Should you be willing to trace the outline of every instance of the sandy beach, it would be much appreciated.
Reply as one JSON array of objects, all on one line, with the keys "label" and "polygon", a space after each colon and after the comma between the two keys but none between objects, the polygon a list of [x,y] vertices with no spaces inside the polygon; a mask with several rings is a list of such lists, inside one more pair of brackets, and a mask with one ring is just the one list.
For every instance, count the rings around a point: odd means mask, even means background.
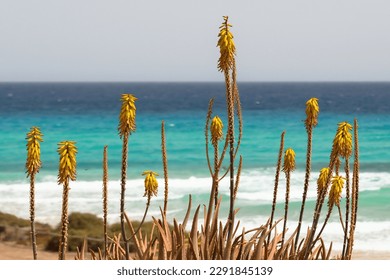
[{"label": "sandy beach", "polygon": [[[32,250],[30,246],[18,244],[14,242],[6,242],[0,241],[0,260],[33,260]],[[46,251],[38,248],[38,260],[58,260],[58,253],[54,252]],[[67,254],[66,260],[74,260],[75,256],[75,252],[71,252]]]},{"label": "sandy beach", "polygon": [[[13,242],[0,242],[0,260],[32,260],[32,251],[29,246],[17,244]],[[352,260],[390,260],[390,252],[386,251],[354,251]],[[58,260],[58,252],[51,252],[40,249],[38,252],[38,260]],[[67,254],[66,260],[74,260],[75,256],[75,252],[71,252]]]}]

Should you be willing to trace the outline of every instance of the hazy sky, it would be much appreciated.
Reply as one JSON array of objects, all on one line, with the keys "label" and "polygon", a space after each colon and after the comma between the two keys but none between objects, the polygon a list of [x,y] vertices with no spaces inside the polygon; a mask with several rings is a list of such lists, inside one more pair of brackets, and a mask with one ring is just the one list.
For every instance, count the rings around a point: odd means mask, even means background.
[{"label": "hazy sky", "polygon": [[181,0],[132,1],[128,0],[0,0],[0,81],[222,81],[223,77],[217,70],[218,50],[216,46],[218,30],[224,15],[229,15],[237,49],[238,80],[246,81],[390,81],[390,1],[386,0],[284,0],[236,0],[232,1],[202,0],[191,1]]}]

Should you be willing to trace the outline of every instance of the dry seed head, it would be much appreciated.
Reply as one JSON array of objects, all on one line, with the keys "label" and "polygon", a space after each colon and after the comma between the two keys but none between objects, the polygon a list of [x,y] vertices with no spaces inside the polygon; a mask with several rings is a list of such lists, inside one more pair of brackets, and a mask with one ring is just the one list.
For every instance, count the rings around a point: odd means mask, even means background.
[{"label": "dry seed head", "polygon": [[38,172],[41,166],[40,153],[40,142],[44,142],[43,141],[42,137],[43,135],[38,127],[32,127],[30,131],[28,132],[26,137],[27,143],[26,145],[27,149],[26,171],[28,177]]},{"label": "dry seed head", "polygon": [[317,180],[317,192],[318,194],[323,190],[327,188],[327,184],[326,184],[328,179],[329,173],[330,168],[328,167],[320,169],[320,173],[319,176]]},{"label": "dry seed head", "polygon": [[317,125],[318,121],[319,107],[317,98],[310,98],[306,103],[306,116],[305,125],[308,130],[310,127],[314,127]]},{"label": "dry seed head", "polygon": [[121,98],[122,104],[119,119],[118,131],[121,138],[125,135],[128,135],[135,131],[136,127],[135,119],[136,115],[136,110],[135,101],[138,99],[131,94],[122,94]]},{"label": "dry seed head", "polygon": [[336,135],[333,141],[333,156],[340,156],[344,158],[348,158],[351,156],[352,152],[352,133],[351,135],[352,126],[348,123],[346,122],[342,122],[338,124],[338,128],[336,134]]},{"label": "dry seed head", "polygon": [[217,116],[215,116],[212,120],[210,128],[211,132],[211,140],[214,145],[216,145],[221,138],[222,140],[223,134],[223,130],[222,132],[223,126],[223,124],[221,119]]},{"label": "dry seed head", "polygon": [[295,170],[295,153],[293,149],[292,148],[288,148],[285,153],[284,160],[283,171],[286,172],[291,172]]},{"label": "dry seed head", "polygon": [[223,17],[224,21],[220,27],[220,30],[218,35],[219,39],[217,45],[220,49],[220,57],[218,61],[218,70],[222,72],[224,71],[226,72],[232,69],[234,60],[235,53],[236,51],[232,33],[230,32],[229,27],[233,27],[228,22],[228,18],[229,17],[225,16]]},{"label": "dry seed head", "polygon": [[76,180],[76,159],[77,149],[74,141],[65,141],[58,143],[58,147],[57,151],[60,156],[59,169],[58,178],[58,182],[59,184],[68,183],[69,179],[73,181]]},{"label": "dry seed head", "polygon": [[148,170],[143,172],[142,175],[146,176],[144,182],[145,187],[145,191],[144,196],[151,197],[152,195],[157,196],[158,188],[158,180],[157,182],[156,176],[158,176],[158,174],[152,171]]},{"label": "dry seed head", "polygon": [[342,190],[344,183],[344,178],[340,176],[335,176],[334,178],[333,176],[331,187],[329,194],[329,198],[328,205],[331,206],[335,204],[336,204],[338,207],[340,202]]}]

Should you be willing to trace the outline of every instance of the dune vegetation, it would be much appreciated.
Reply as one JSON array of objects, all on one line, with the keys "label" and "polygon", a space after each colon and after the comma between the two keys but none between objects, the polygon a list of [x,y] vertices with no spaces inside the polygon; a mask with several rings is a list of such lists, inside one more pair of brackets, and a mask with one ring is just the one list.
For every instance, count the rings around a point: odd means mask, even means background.
[{"label": "dune vegetation", "polygon": [[[213,115],[214,98],[210,100],[205,118],[205,149],[210,177],[210,191],[209,200],[202,205],[193,205],[190,192],[187,210],[183,220],[168,220],[167,213],[169,206],[169,185],[168,166],[169,152],[166,147],[165,139],[165,123],[161,121],[161,141],[162,165],[164,184],[164,199],[160,217],[151,217],[152,222],[148,222],[148,231],[144,226],[150,204],[159,187],[156,172],[147,169],[143,174],[145,178],[145,196],[147,201],[144,216],[141,222],[133,222],[125,210],[126,200],[128,148],[131,143],[131,137],[136,128],[136,102],[144,102],[133,94],[125,93],[121,95],[121,108],[119,115],[118,133],[123,142],[121,171],[120,224],[117,231],[109,230],[107,216],[108,211],[107,194],[108,182],[107,147],[102,142],[103,162],[103,222],[99,222],[100,231],[100,241],[96,246],[86,239],[84,243],[77,247],[77,259],[152,260],[249,260],[268,259],[272,260],[351,259],[353,250],[358,204],[359,180],[358,126],[356,118],[353,125],[343,122],[338,123],[329,158],[329,165],[323,167],[319,173],[317,184],[317,195],[311,225],[307,228],[302,227],[308,189],[313,187],[308,184],[312,174],[311,165],[313,132],[317,124],[320,110],[318,99],[314,97],[306,101],[306,117],[304,124],[307,134],[307,146],[305,176],[299,217],[296,223],[296,228],[287,228],[289,204],[290,181],[296,167],[294,147],[284,148],[284,139],[289,136],[281,130],[279,153],[275,157],[275,181],[273,187],[273,198],[268,220],[260,221],[258,227],[248,229],[242,226],[236,217],[238,210],[235,205],[244,159],[239,153],[243,132],[244,123],[237,80],[236,57],[236,47],[231,30],[232,26],[225,15],[219,30],[217,45],[220,51],[217,69],[222,73],[226,88],[226,101],[227,119],[223,120],[218,116]],[[63,186],[62,221],[58,229],[60,238],[58,242],[59,259],[65,259],[68,248],[68,235],[72,236],[72,227],[68,228],[69,221],[67,205],[70,181],[76,180],[76,165],[77,143],[66,139],[58,144],[59,161],[58,184]],[[27,157],[26,170],[31,183],[30,219],[33,257],[37,259],[34,223],[34,181],[41,165],[40,154],[40,144],[45,139],[38,127],[33,127],[27,135]],[[336,206],[343,231],[340,235],[343,245],[342,252],[337,255],[332,254],[332,243],[326,245],[322,238],[322,234]],[[219,194],[219,184],[222,180],[229,180],[229,206],[228,215],[220,215],[221,196]],[[279,184],[282,171],[286,179],[284,217],[275,217],[276,201],[281,189]],[[221,168],[223,162],[228,162],[229,169],[225,170]],[[99,239],[99,233],[92,238]],[[339,203],[343,198],[346,203]]]}]

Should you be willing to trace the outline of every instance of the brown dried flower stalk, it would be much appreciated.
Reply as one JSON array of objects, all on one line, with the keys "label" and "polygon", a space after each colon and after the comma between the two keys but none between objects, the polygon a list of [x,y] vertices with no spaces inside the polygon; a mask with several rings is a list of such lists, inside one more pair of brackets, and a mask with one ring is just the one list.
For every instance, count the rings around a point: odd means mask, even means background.
[{"label": "brown dried flower stalk", "polygon": [[[279,150],[278,156],[277,165],[275,176],[275,181],[274,185],[273,198],[271,212],[269,227],[269,229],[271,229],[273,225],[274,214],[276,209],[277,192],[278,192],[279,179],[283,154],[284,146],[284,139],[285,131],[283,131],[281,135],[280,145]],[[267,241],[267,247],[269,243],[271,236],[269,234]]]},{"label": "brown dried flower stalk", "polygon": [[107,223],[108,207],[108,169],[107,146],[104,146],[103,155],[103,223],[104,243],[104,257],[107,258],[108,246],[108,238],[107,227],[108,221]]},{"label": "brown dried flower stalk", "polygon": [[169,191],[168,184],[168,168],[167,153],[166,149],[165,130],[165,125],[164,121],[162,121],[161,128],[161,141],[162,153],[162,157],[164,176],[164,186],[165,184],[164,191],[164,207],[163,211],[165,217],[166,216],[168,204],[168,189]]}]

